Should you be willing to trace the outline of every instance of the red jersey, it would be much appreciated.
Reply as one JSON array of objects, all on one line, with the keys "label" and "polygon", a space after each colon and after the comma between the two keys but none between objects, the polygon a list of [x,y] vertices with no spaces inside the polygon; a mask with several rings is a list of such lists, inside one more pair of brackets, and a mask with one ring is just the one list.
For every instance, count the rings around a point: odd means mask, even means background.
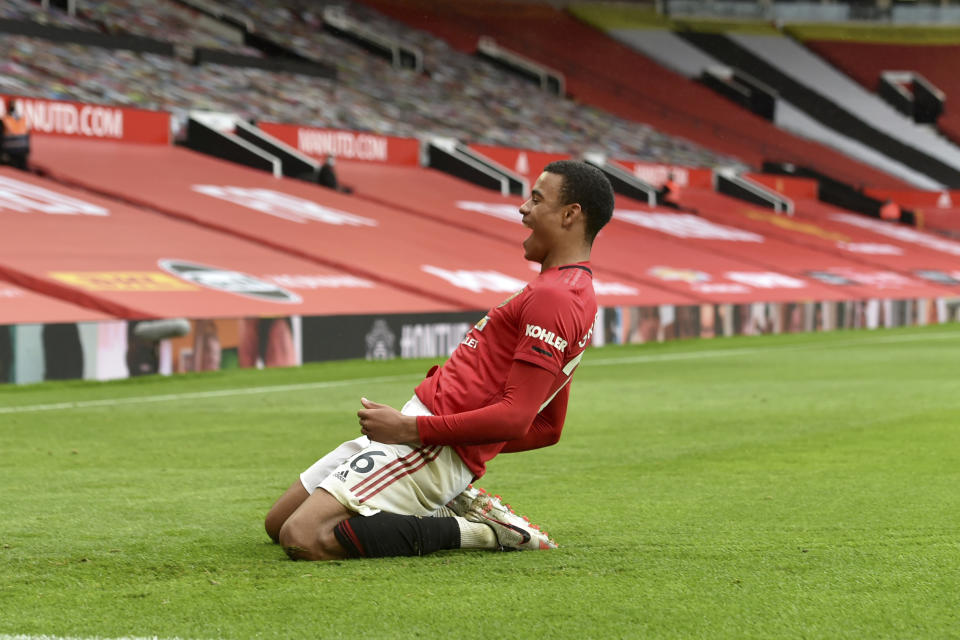
[{"label": "red jersey", "polygon": [[[449,360],[415,389],[415,393],[434,415],[441,416],[469,411],[495,404],[503,398],[505,383],[514,361],[519,360],[549,371],[555,377],[549,391],[538,410],[543,413],[555,398],[564,405],[558,415],[562,424],[567,395],[558,393],[564,389],[590,341],[597,310],[591,270],[588,261],[545,270],[532,282],[492,310],[468,332]],[[448,431],[445,435],[431,426],[436,420],[417,420],[423,443],[451,444],[477,478],[483,475],[486,463],[503,449],[507,441],[460,445]]]}]

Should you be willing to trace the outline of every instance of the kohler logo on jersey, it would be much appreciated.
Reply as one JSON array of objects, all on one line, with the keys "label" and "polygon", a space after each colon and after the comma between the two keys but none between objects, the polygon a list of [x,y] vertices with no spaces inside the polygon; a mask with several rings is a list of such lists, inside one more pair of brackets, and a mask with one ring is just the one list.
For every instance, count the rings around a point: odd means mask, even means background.
[{"label": "kohler logo on jersey", "polygon": [[297,304],[303,301],[299,296],[272,283],[266,282],[245,273],[179,260],[164,259],[157,262],[159,266],[165,270],[189,282],[209,288],[272,302]]},{"label": "kohler logo on jersey", "polygon": [[563,353],[568,343],[568,342],[551,331],[547,331],[538,325],[527,324],[525,334],[529,337],[537,338],[549,345],[553,346]]}]

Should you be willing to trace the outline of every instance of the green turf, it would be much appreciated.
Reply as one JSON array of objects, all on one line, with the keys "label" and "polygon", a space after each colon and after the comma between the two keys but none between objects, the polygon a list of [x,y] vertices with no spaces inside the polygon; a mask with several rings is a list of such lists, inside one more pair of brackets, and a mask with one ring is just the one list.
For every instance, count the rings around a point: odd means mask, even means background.
[{"label": "green turf", "polygon": [[[357,432],[359,396],[400,405],[429,362],[324,364],[291,370],[247,371],[108,383],[47,384],[0,391],[0,634],[119,637],[262,638],[498,637],[530,638],[960,638],[960,326],[918,329],[714,340],[592,350],[576,375],[565,435],[557,446],[537,452],[500,456],[481,483],[546,527],[562,546],[557,551],[524,553],[446,552],[423,558],[293,563],[262,532],[262,517],[273,501],[315,457]],[[385,377],[378,382],[344,383],[271,392],[231,393],[232,389]],[[119,398],[133,398],[130,404],[16,411],[9,408]],[[219,391],[225,393],[141,403],[136,398]]]}]

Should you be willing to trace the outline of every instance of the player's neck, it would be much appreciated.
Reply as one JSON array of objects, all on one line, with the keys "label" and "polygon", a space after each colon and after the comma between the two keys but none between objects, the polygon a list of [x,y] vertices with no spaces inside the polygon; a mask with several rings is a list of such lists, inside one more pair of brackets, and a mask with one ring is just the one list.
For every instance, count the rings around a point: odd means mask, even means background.
[{"label": "player's neck", "polygon": [[579,247],[578,248],[554,252],[548,255],[541,264],[541,272],[557,267],[582,262],[590,261],[590,247],[585,248]]}]

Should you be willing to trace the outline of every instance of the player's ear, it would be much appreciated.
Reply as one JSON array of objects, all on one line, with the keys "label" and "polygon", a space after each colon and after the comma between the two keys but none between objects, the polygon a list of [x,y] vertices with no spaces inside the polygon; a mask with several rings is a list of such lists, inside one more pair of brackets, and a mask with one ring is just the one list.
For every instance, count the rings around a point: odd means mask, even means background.
[{"label": "player's ear", "polygon": [[563,214],[563,226],[567,227],[573,225],[578,219],[582,219],[584,215],[580,203],[573,203],[565,207]]}]

